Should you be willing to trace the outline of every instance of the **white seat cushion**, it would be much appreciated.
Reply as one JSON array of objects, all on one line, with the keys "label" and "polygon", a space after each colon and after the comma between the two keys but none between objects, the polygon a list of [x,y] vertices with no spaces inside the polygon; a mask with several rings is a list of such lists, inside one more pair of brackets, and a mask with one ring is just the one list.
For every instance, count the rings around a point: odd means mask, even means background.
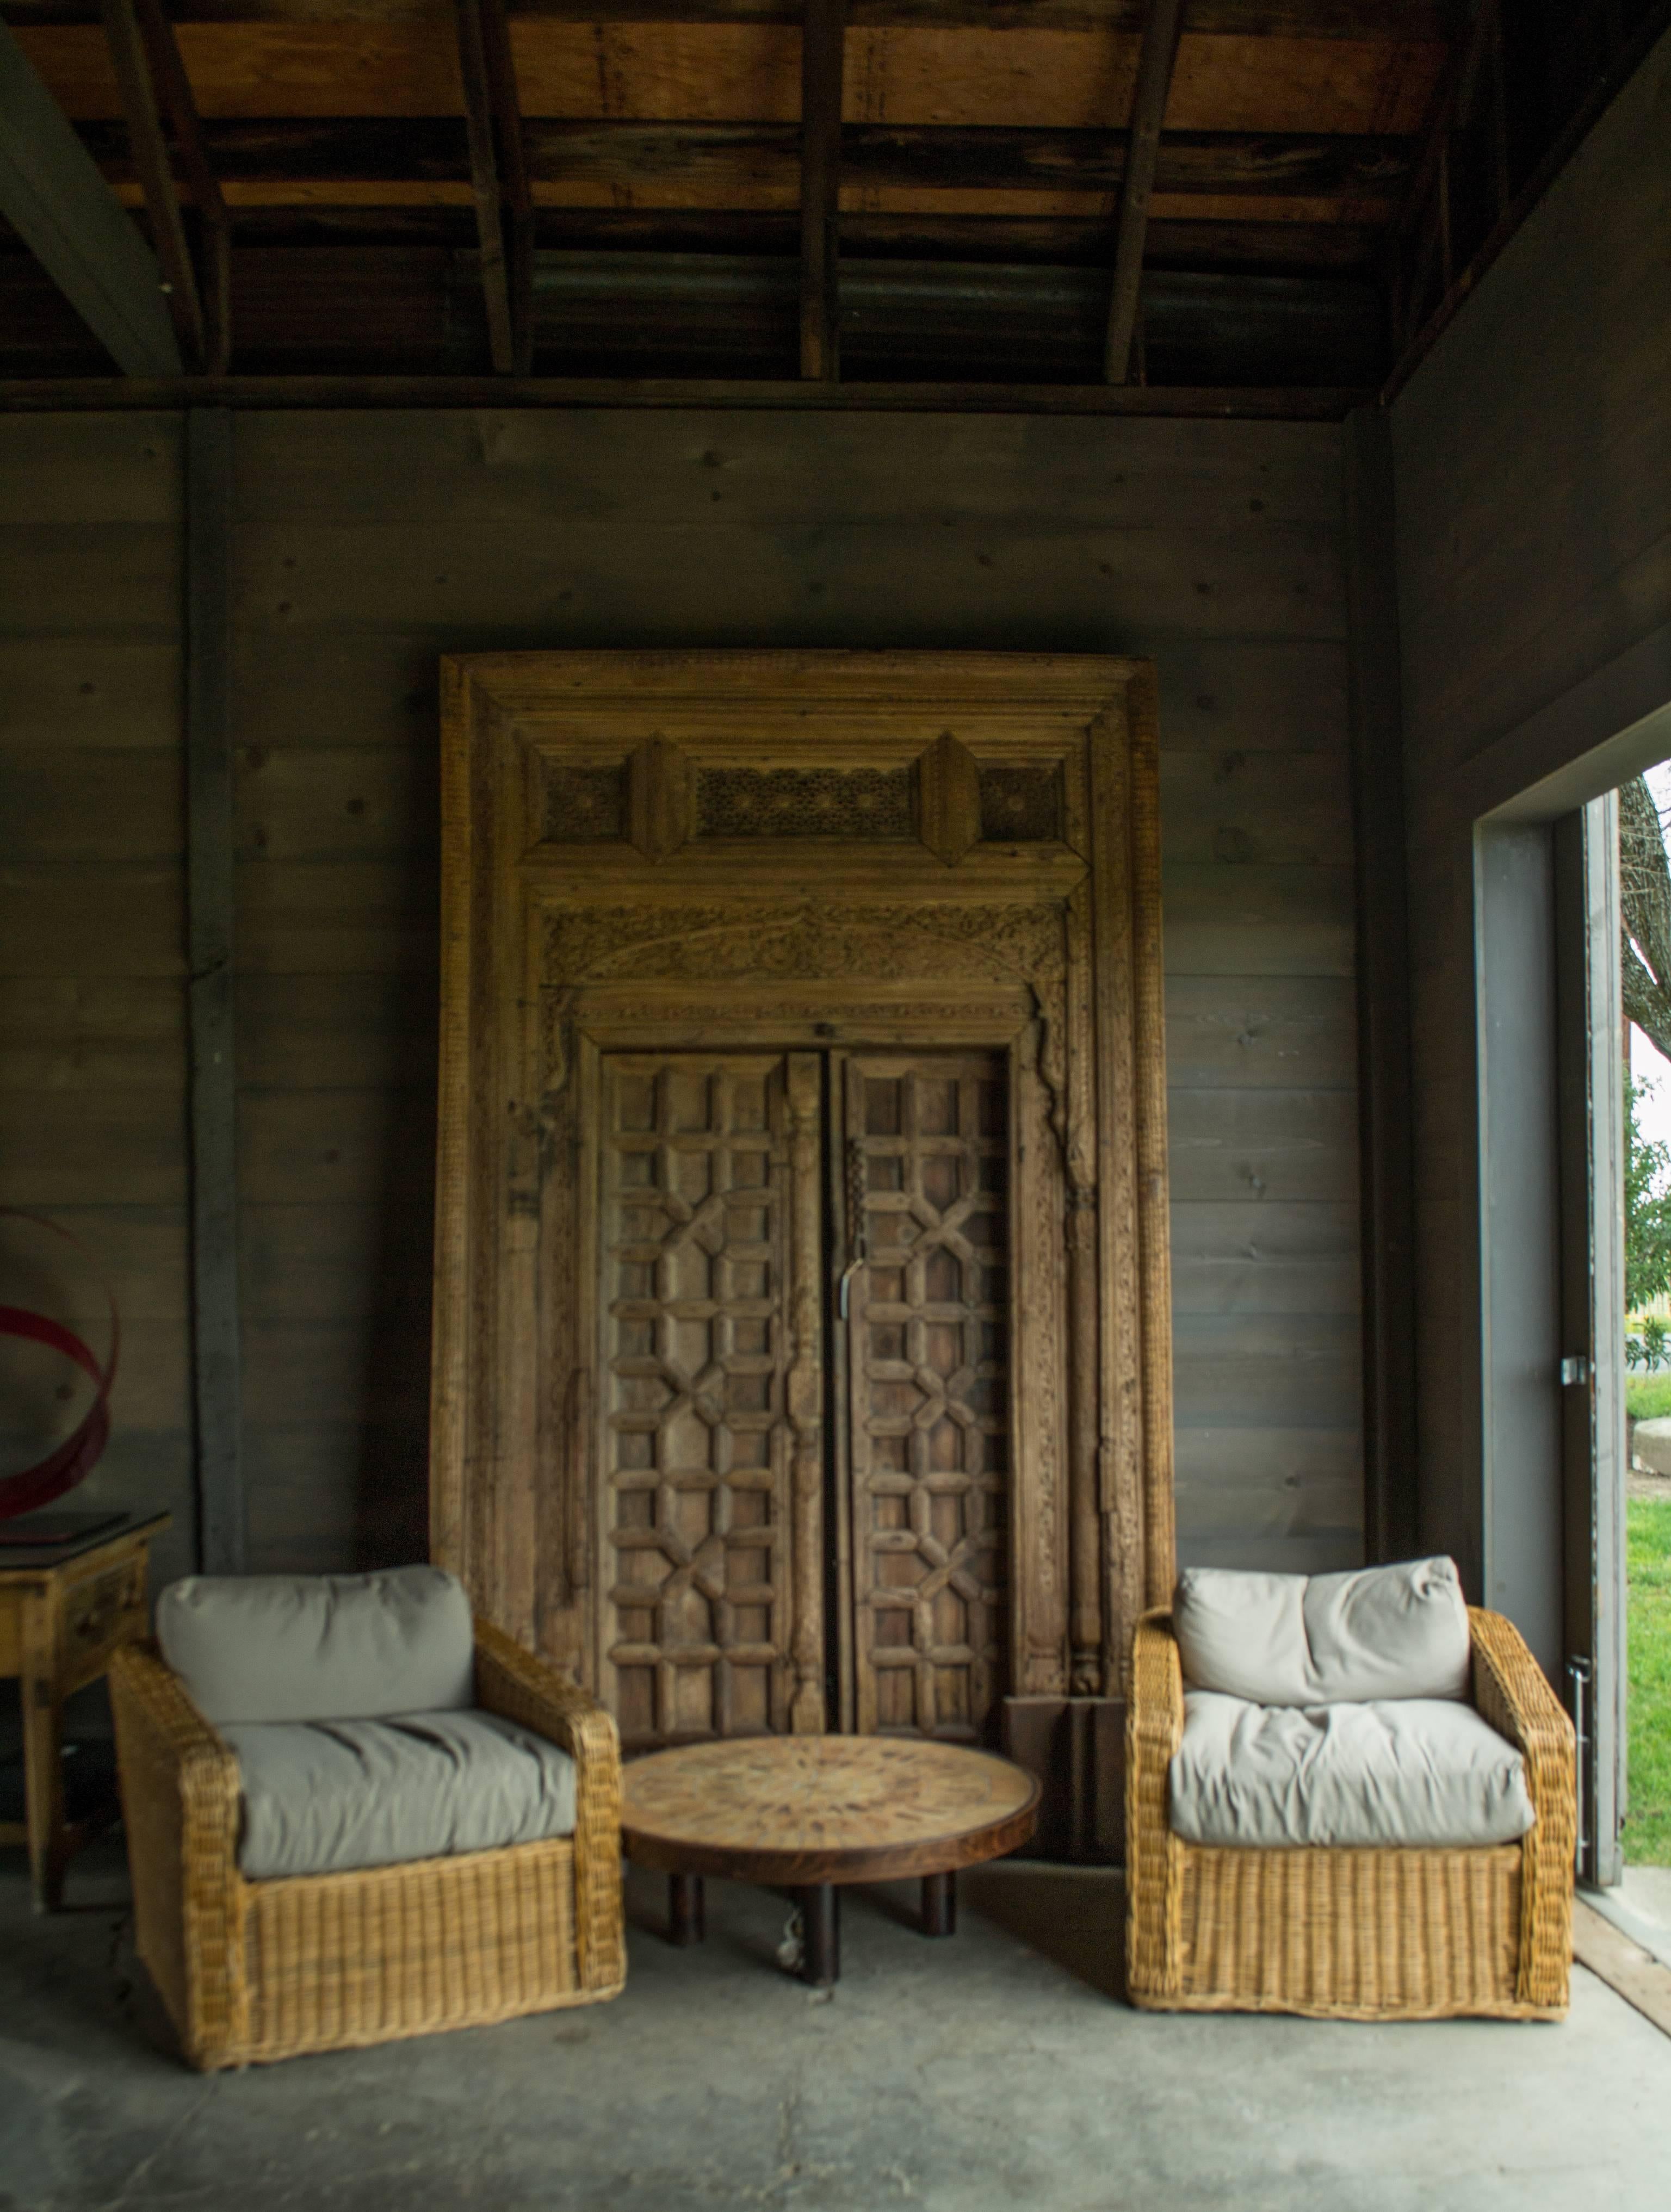
[{"label": "white seat cushion", "polygon": [[1180,1577],[1172,1620],[1185,1677],[1191,1686],[1270,1705],[1309,1706],[1349,1700],[1469,1698],[1472,1647],[1467,1609],[1455,1564],[1446,1557],[1346,1572],[1308,1577],[1195,1568]]},{"label": "white seat cushion", "polygon": [[1261,1705],[1224,1693],[1195,1691],[1185,1695],[1185,1730],[1170,1769],[1170,1825],[1176,1833],[1194,1843],[1252,1846],[1472,1846],[1513,1842],[1534,1825],[1521,1753],[1467,1705],[1447,1699],[1374,1700],[1306,1707]]},{"label": "white seat cushion", "polygon": [[268,1723],[358,1719],[468,1708],[474,1701],[473,1624],[468,1599],[457,1577],[431,1565],[416,1565],[382,1572],[336,1576],[191,1577],[164,1589],[156,1606],[156,1632],[163,1656],[204,1717],[215,1723]]},{"label": "white seat cushion", "polygon": [[574,1832],[576,1784],[573,1762],[561,1747],[517,1723],[481,1711],[445,1711],[382,1720],[231,1725],[221,1730],[238,1757],[244,1796],[239,1867],[250,1879],[331,1873],[506,1846]]}]

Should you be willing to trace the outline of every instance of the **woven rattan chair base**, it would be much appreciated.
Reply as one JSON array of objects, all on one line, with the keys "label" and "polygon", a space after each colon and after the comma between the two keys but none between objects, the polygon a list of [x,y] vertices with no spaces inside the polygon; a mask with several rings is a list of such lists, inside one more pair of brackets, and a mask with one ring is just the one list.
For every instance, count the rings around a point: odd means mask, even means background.
[{"label": "woven rattan chair base", "polygon": [[164,1999],[188,2063],[206,2070],[379,2043],[611,1998],[624,1986],[625,1954],[621,1892],[619,1750],[614,1723],[594,1702],[489,1626],[477,1626],[477,1693],[480,1703],[563,1744],[576,1762],[576,1825],[573,1837],[336,1875],[246,1881],[235,1864],[240,1796],[236,1759],[151,1649],[134,1645],[116,1655],[111,1673],[139,1955]]},{"label": "woven rattan chair base", "polygon": [[1182,1845],[1176,1987],[1170,1990],[1133,1983],[1132,2002],[1145,2009],[1243,2010],[1351,2020],[1425,2020],[1462,2016],[1553,2020],[1564,2016],[1565,2004],[1529,2005],[1517,1995],[1522,1923],[1521,1845],[1475,1850],[1243,1850]]},{"label": "woven rattan chair base", "polygon": [[1169,1766],[1182,1735],[1184,1709],[1181,1664],[1166,1614],[1148,1614],[1137,1626],[1127,1730],[1127,1808],[1128,1996],[1146,2009],[1276,2012],[1364,2021],[1474,2016],[1558,2021],[1568,2009],[1576,1802],[1571,1725],[1517,1632],[1499,1615],[1473,1608],[1474,1703],[1485,1717],[1522,1750],[1535,1825],[1519,1844],[1467,1849],[1228,1848],[1192,1845],[1170,1831]]}]

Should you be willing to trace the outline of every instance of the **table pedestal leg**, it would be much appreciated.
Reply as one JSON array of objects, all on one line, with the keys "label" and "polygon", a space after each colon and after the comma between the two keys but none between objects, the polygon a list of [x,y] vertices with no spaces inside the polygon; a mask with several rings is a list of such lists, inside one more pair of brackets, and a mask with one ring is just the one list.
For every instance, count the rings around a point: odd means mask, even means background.
[{"label": "table pedestal leg", "polygon": [[839,1892],[834,1885],[824,1884],[802,1888],[799,1894],[803,1926],[803,1950],[802,1978],[813,1987],[830,1987],[840,1978]]},{"label": "table pedestal leg", "polygon": [[957,1893],[955,1872],[945,1872],[923,1876],[921,1883],[921,1929],[923,1935],[933,1937],[949,1936],[955,1933],[957,1922]]},{"label": "table pedestal leg", "polygon": [[703,1878],[697,1875],[674,1873],[668,1879],[668,1940],[675,1946],[686,1947],[703,1942],[705,1936],[705,1888]]}]

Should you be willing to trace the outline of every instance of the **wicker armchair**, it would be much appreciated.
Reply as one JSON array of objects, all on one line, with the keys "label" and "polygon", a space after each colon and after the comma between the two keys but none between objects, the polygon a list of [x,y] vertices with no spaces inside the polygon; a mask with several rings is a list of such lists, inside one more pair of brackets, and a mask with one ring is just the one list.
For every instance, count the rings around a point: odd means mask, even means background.
[{"label": "wicker armchair", "polygon": [[1501,1615],[1470,1607],[1474,1702],[1480,1714],[1522,1751],[1536,1825],[1516,1844],[1467,1848],[1261,1848],[1194,1845],[1169,1829],[1169,1769],[1185,1723],[1181,1663],[1168,1613],[1147,1613],[1137,1628],[1127,1736],[1128,1993],[1137,2006],[1161,2009],[1268,2011],[1361,2020],[1474,2015],[1558,2020],[1568,2007],[1576,1811],[1573,1728],[1515,1627]]},{"label": "wicker armchair", "polygon": [[175,2024],[187,2063],[205,2070],[369,2044],[612,1997],[623,1985],[625,1965],[619,1848],[620,1769],[616,1725],[603,1710],[489,1624],[476,1623],[476,1701],[562,1745],[576,1764],[576,1824],[572,1836],[352,1872],[248,1881],[238,1867],[240,1786],[238,1760],[151,1645],[132,1645],[114,1655],[111,1672],[124,1811],[133,1877],[137,1948]]}]

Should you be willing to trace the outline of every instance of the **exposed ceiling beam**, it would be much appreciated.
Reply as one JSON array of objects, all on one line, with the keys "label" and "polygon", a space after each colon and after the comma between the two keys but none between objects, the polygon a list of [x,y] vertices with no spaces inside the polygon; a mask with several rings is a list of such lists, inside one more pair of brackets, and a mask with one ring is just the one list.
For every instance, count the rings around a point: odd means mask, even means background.
[{"label": "exposed ceiling beam", "polygon": [[1115,256],[1104,351],[1104,375],[1111,384],[1127,381],[1141,283],[1144,249],[1163,125],[1182,26],[1184,0],[1151,0],[1136,78],[1125,173],[1122,182]]},{"label": "exposed ceiling beam", "polygon": [[[141,183],[152,241],[161,267],[169,310],[183,357],[193,370],[210,366],[205,315],[179,197],[150,50],[154,40],[173,52],[172,34],[166,19],[143,0],[102,0],[107,46],[125,118],[134,165]],[[149,41],[141,20],[142,10],[150,16]],[[223,370],[224,359],[214,365]]]},{"label": "exposed ceiling beam", "polygon": [[805,378],[835,381],[839,375],[839,195],[841,179],[846,0],[805,0],[801,45],[800,283],[799,340],[800,374]]},{"label": "exposed ceiling beam", "polygon": [[[793,206],[799,200],[799,125],[790,124],[524,120],[528,172],[535,183],[700,187],[703,191],[769,186]],[[842,131],[842,181],[883,186],[1103,192],[1120,185],[1126,169],[1126,131],[1047,128],[848,124]],[[223,182],[465,182],[471,175],[465,126],[454,118],[337,118],[205,121],[205,144]],[[1403,137],[1170,131],[1161,140],[1152,186],[1157,192],[1395,200],[1411,166],[1413,142]],[[113,180],[133,176],[120,127],[91,122],[81,134]]]},{"label": "exposed ceiling beam", "polygon": [[183,365],[155,258],[9,32],[0,24],[0,211],[18,232],[88,327],[129,376],[177,377]]},{"label": "exposed ceiling beam", "polygon": [[492,368],[501,375],[518,373],[512,321],[504,222],[484,34],[483,0],[455,0],[461,85],[465,100],[466,142],[479,244],[479,263]]},{"label": "exposed ceiling beam", "polygon": [[174,38],[173,25],[160,0],[131,0],[156,96],[169,124],[179,166],[197,211],[200,229],[199,272],[204,324],[204,364],[207,374],[225,374],[231,356],[230,283],[231,226],[224,199],[206,151],[191,85]]},{"label": "exposed ceiling beam", "polygon": [[[1193,0],[1190,27],[1197,34],[1324,38],[1446,43],[1450,33],[1451,0]],[[1147,20],[1146,0],[848,0],[849,24],[949,28],[1108,30],[1138,35]],[[794,24],[801,20],[801,0],[509,0],[511,15],[571,21]],[[177,22],[445,22],[450,0],[172,0],[171,13]],[[3,0],[0,15],[17,24],[68,24],[98,21],[98,0]]]},{"label": "exposed ceiling beam", "polygon": [[497,150],[504,216],[513,356],[517,374],[526,376],[532,368],[534,210],[515,70],[504,0],[479,0],[488,90]]}]

